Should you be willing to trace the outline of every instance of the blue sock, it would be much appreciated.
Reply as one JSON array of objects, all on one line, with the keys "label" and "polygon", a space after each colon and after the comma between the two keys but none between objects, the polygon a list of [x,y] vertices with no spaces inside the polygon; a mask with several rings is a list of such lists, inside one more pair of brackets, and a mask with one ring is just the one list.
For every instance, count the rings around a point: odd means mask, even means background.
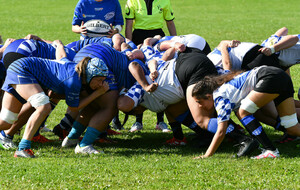
[{"label": "blue sock", "polygon": [[4,131],[3,130],[0,132],[3,137],[7,137]]},{"label": "blue sock", "polygon": [[19,144],[18,148],[19,152],[21,150],[30,149],[31,147],[31,141],[24,139],[22,139]]},{"label": "blue sock", "polygon": [[211,118],[209,121],[208,125],[207,130],[212,133],[216,133],[217,131],[218,125],[217,118]]},{"label": "blue sock", "polygon": [[13,139],[14,136],[7,135],[3,130],[1,132],[0,130],[1,135],[6,138]]},{"label": "blue sock", "polygon": [[87,146],[92,144],[101,133],[101,132],[96,129],[91,127],[87,127],[86,133],[85,134],[82,140],[79,145],[81,146],[79,147],[82,147]]},{"label": "blue sock", "polygon": [[72,128],[69,134],[68,133],[68,138],[71,139],[78,139],[82,133],[83,133],[86,128],[85,126],[76,121],[73,124]]},{"label": "blue sock", "polygon": [[[207,130],[212,133],[216,133],[218,128],[218,123],[217,118],[211,118],[209,121],[208,125]],[[227,134],[233,131],[234,130],[234,126],[231,124],[229,124],[227,130],[226,129],[226,134]]]}]

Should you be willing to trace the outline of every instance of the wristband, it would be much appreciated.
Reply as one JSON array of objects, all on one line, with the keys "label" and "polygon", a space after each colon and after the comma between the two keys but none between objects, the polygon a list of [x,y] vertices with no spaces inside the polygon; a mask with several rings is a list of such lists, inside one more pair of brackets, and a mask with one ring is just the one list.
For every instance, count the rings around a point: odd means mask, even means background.
[{"label": "wristband", "polygon": [[274,46],[269,47],[270,49],[272,54],[276,53],[275,52],[275,50]]},{"label": "wristband", "polygon": [[122,28],[122,26],[121,25],[117,25],[113,28],[116,29],[119,31],[117,32],[121,32]]}]

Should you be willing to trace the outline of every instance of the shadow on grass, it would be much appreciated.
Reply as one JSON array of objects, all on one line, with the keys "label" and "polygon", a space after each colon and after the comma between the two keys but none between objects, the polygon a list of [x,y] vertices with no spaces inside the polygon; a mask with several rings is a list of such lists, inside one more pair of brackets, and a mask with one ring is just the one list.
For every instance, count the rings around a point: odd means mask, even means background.
[{"label": "shadow on grass", "polygon": [[[204,154],[210,142],[203,142],[198,139],[193,135],[185,134],[188,142],[187,146],[171,146],[164,143],[173,137],[171,133],[164,133],[153,130],[131,133],[126,131],[122,131],[121,135],[107,136],[118,143],[103,143],[95,142],[94,144],[96,149],[103,149],[108,154],[110,154],[129,157],[135,155],[147,154],[154,155],[154,154],[161,155],[165,155],[176,154],[184,156],[191,156]],[[57,137],[51,133],[42,133],[47,137],[55,141],[46,143],[32,143],[33,149],[41,152],[40,156],[51,157],[77,157],[74,153],[74,148],[62,149],[61,146],[62,141],[59,141]],[[299,157],[299,150],[296,146],[300,141],[299,141],[282,144],[274,144],[279,150],[281,154],[281,157]],[[229,155],[229,157],[233,156],[238,151],[238,147],[233,147],[236,143],[227,139],[225,139],[219,148],[217,153],[224,153]],[[268,135],[272,140],[280,138],[280,134],[273,134]],[[262,151],[256,150],[250,155],[252,156],[257,155]]]}]

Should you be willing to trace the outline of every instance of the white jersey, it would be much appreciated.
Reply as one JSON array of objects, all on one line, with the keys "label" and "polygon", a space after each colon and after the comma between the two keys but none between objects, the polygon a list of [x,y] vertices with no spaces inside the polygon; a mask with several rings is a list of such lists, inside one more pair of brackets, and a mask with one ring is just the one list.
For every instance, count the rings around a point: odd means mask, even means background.
[{"label": "white jersey", "polygon": [[181,43],[188,47],[196,48],[202,51],[205,48],[206,44],[206,40],[200,36],[195,34],[186,34],[188,35],[174,36],[172,39],[172,41]]},{"label": "white jersey", "polygon": [[257,73],[260,68],[264,67],[266,66],[261,66],[263,67],[258,67],[254,69],[240,74],[235,77],[230,81],[226,83],[221,86],[216,90],[213,93],[213,97],[215,105],[215,108],[217,112],[218,116],[218,122],[228,121],[232,110],[236,111],[240,106],[241,102],[250,92],[254,87],[257,81]]},{"label": "white jersey", "polygon": [[[258,44],[247,42],[243,42],[236,47],[232,48],[228,48],[229,55],[232,67],[232,70],[241,70],[241,67],[243,59],[246,53],[250,50],[255,46]],[[206,56],[212,61],[215,66],[218,66],[223,68],[222,61],[222,56],[220,51],[216,48]]]},{"label": "white jersey", "polygon": [[[154,112],[160,112],[166,109],[168,105],[174,104],[185,98],[184,93],[181,86],[179,81],[175,73],[175,67],[176,63],[175,59],[169,60],[171,61],[163,62],[158,66],[157,70],[159,74],[158,78],[154,81],[158,83],[158,88],[153,92],[147,93],[149,92],[141,92],[142,96],[137,94],[141,89],[137,90],[137,86],[141,85],[136,85],[131,88],[125,95],[133,99],[135,103],[135,107],[139,103],[146,108]],[[147,79],[149,83],[153,83],[147,75]]]}]

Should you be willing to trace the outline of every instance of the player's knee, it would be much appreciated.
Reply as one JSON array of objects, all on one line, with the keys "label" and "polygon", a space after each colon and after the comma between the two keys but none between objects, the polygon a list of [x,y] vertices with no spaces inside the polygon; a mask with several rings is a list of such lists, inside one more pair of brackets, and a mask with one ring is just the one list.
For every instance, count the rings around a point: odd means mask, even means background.
[{"label": "player's knee", "polygon": [[259,108],[254,102],[247,97],[241,101],[240,111],[239,111],[241,116],[245,114],[248,115],[250,115],[245,112],[247,112],[252,114],[256,112]]},{"label": "player's knee", "polygon": [[296,113],[291,115],[280,117],[281,125],[285,127],[285,128],[289,128],[295,126],[298,122],[297,115]]},{"label": "player's knee", "polygon": [[[33,107],[37,109],[39,107],[44,105],[49,104],[50,110],[51,111],[50,101],[48,96],[43,92],[42,92],[35,94],[28,98],[28,100],[27,100],[32,106]],[[47,107],[49,106],[45,106],[45,110]]]},{"label": "player's knee", "polygon": [[130,112],[134,107],[134,103],[131,99],[126,96],[122,96],[118,98],[118,104],[117,102],[118,110],[119,110],[123,112]]}]

